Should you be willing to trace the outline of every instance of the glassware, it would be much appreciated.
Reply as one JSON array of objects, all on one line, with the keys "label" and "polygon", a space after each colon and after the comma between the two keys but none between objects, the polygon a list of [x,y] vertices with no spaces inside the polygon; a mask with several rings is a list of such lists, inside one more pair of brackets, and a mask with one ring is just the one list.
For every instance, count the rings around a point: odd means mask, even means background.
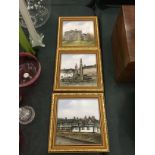
[{"label": "glassware", "polygon": [[[19,94],[19,99],[20,103],[21,103],[23,96],[25,90],[26,92],[26,88],[27,88],[36,82],[37,79],[39,78],[41,70],[41,66],[40,63],[35,56],[29,53],[21,52],[19,54]],[[33,108],[29,106],[23,106],[19,108],[19,123],[24,125],[28,124],[33,121],[33,120],[35,116],[35,112]]]},{"label": "glassware", "polygon": [[33,108],[29,106],[23,106],[19,108],[19,123],[24,125],[28,124],[32,122],[35,116],[35,112]]},{"label": "glassware", "polygon": [[36,82],[37,79],[39,78],[41,70],[41,65],[37,58],[33,55],[29,53],[21,52],[19,54],[20,57],[19,62],[19,84],[20,88],[24,88],[31,85]]},{"label": "glassware", "polygon": [[[36,28],[38,28],[45,24],[49,17],[50,12],[50,8],[48,4],[48,0],[25,0],[26,2],[27,8],[31,17],[32,20],[35,27]],[[26,25],[20,13],[19,12],[19,17],[20,23],[22,26],[22,27],[26,28]]]}]

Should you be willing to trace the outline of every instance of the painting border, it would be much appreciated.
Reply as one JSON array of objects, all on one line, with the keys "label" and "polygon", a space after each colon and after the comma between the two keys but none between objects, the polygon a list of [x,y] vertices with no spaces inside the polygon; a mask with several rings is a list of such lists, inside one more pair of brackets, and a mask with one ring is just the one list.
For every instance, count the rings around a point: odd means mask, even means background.
[{"label": "painting border", "polygon": [[[109,147],[108,134],[108,130],[107,125],[105,108],[104,99],[103,93],[55,93],[52,96],[51,110],[50,112],[51,114],[50,118],[49,135],[48,152],[50,153],[55,152],[59,153],[64,152],[109,152]],[[98,98],[100,118],[100,122],[102,134],[101,133],[103,143],[99,145],[94,144],[90,145],[55,145],[56,131],[57,110],[57,103],[58,99],[65,99],[67,98]]]},{"label": "painting border", "polygon": [[[59,91],[64,92],[64,91],[67,92],[75,92],[73,91],[80,92],[78,91],[83,92],[103,92],[104,88],[103,90],[103,84],[104,86],[103,82],[102,69],[101,54],[100,50],[69,50],[68,51],[64,50],[58,50],[56,56],[56,64],[55,69],[54,86],[54,91],[59,92]],[[97,86],[60,86],[60,75],[61,59],[61,54],[96,54],[96,58],[97,74]]]},{"label": "painting border", "polygon": [[[98,49],[100,46],[99,41],[99,37],[98,22],[98,17],[96,16],[80,16],[76,17],[78,16],[74,17],[75,16],[71,17],[59,17],[58,29],[57,40],[57,49]],[[94,22],[94,30],[95,42],[95,46],[64,46],[66,47],[62,46],[62,31],[63,21],[90,21],[90,20]]]}]

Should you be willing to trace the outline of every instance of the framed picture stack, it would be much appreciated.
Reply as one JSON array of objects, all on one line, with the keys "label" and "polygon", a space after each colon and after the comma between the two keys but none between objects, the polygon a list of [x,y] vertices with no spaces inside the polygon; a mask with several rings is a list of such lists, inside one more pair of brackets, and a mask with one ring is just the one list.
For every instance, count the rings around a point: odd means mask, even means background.
[{"label": "framed picture stack", "polygon": [[99,40],[98,21],[96,16],[83,16],[81,17],[59,17],[58,32],[55,72],[54,83],[52,98],[51,109],[50,125],[49,130],[49,139],[48,152],[58,152],[56,153],[65,152],[109,152],[108,134],[105,108],[104,95],[104,86],[102,74],[102,67],[101,54]]}]

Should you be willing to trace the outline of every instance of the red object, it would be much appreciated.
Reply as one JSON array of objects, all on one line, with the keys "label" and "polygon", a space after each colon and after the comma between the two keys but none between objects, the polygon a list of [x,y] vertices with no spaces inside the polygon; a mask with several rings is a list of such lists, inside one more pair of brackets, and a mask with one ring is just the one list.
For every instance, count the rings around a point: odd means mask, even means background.
[{"label": "red object", "polygon": [[21,52],[19,54],[19,87],[21,88],[26,87],[31,85],[37,80],[40,75],[41,70],[41,66],[40,63],[35,56],[29,53]]}]

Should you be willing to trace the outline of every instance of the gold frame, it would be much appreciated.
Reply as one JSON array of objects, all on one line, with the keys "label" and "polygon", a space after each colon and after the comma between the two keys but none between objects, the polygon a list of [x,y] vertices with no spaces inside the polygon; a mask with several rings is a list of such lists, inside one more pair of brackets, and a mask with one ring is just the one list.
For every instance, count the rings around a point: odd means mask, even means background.
[{"label": "gold frame", "polygon": [[[98,49],[100,47],[99,40],[99,35],[98,24],[98,20],[97,16],[79,16],[77,17],[59,17],[58,29],[57,44],[57,49],[84,49],[82,50],[87,49]],[[93,21],[94,23],[94,31],[95,43],[96,41],[95,46],[62,46],[62,31],[63,21]]]},{"label": "gold frame", "polygon": [[[103,84],[102,69],[101,58],[101,54],[100,50],[58,50],[56,56],[56,63],[55,70],[54,87],[54,91],[69,92],[76,92],[74,91],[79,92],[79,91],[82,92],[103,92]],[[69,53],[76,54],[96,54],[96,58],[97,72],[97,86],[60,86],[60,74],[61,58],[61,54],[71,54]]]},{"label": "gold frame", "polygon": [[[104,97],[102,93],[55,93],[52,95],[51,112],[50,120],[49,133],[49,134],[48,153],[57,152],[57,153],[64,152],[109,152],[108,132],[107,127],[106,114],[105,110]],[[59,98],[63,99],[68,98],[98,98],[100,118],[100,123],[101,129],[102,135],[101,133],[102,139],[102,144],[78,145],[55,145],[56,130],[57,112],[57,102]]]}]

